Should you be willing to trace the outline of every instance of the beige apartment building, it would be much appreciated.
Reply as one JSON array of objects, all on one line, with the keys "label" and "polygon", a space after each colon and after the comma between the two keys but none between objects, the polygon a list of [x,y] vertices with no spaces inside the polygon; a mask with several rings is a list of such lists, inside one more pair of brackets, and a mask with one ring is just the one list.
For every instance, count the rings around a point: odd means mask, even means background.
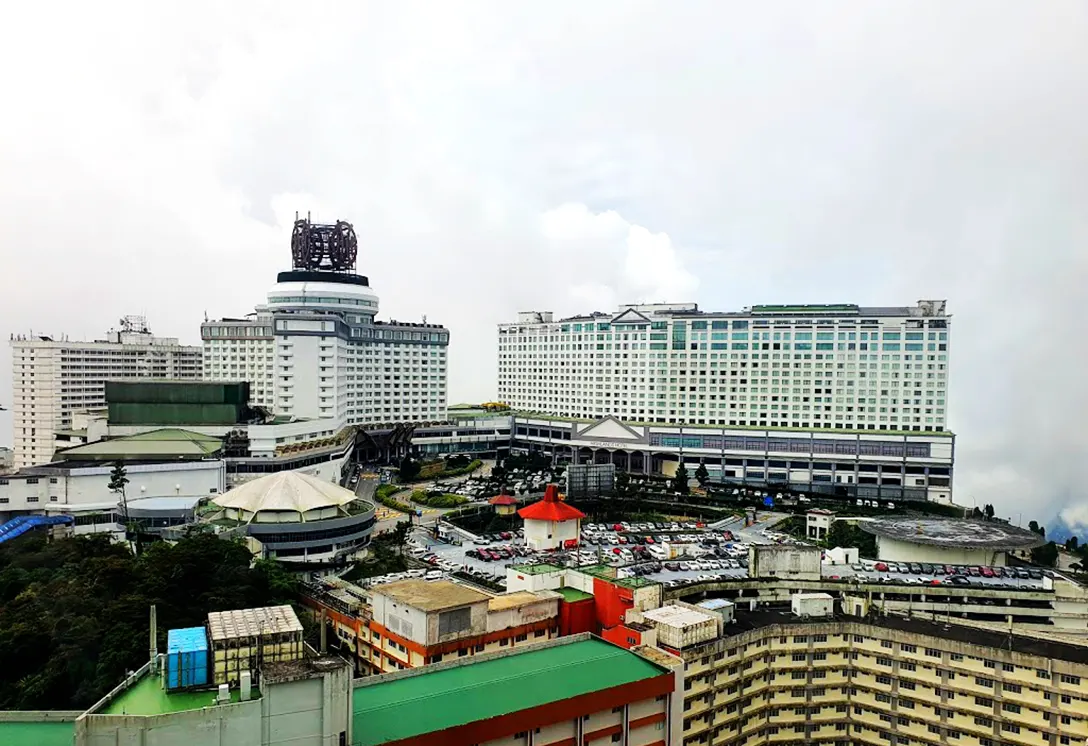
[{"label": "beige apartment building", "polygon": [[841,744],[993,746],[1053,746],[1088,742],[1088,646],[896,616],[845,617],[805,620],[783,612],[738,612],[736,622],[726,627],[725,636],[681,651],[670,650],[685,660],[683,735],[686,746],[764,744]]}]

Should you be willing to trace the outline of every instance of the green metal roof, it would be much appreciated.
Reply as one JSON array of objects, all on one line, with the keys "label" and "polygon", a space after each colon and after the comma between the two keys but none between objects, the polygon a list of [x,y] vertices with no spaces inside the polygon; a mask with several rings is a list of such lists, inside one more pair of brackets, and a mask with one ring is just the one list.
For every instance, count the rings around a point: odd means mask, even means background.
[{"label": "green metal roof", "polygon": [[521,711],[549,703],[662,675],[662,669],[633,653],[597,639],[588,639],[474,662],[470,664],[435,670],[424,669],[418,674],[356,687],[353,694],[353,746],[373,746]]},{"label": "green metal roof", "polygon": [[58,460],[76,461],[83,460],[93,461],[98,460],[175,458],[202,458],[216,454],[222,447],[222,439],[186,430],[174,428],[163,428],[134,435],[99,441],[66,449],[57,453]]},{"label": "green metal roof", "polygon": [[0,725],[0,742],[6,746],[72,746],[74,735],[74,722],[12,722],[2,721]]}]

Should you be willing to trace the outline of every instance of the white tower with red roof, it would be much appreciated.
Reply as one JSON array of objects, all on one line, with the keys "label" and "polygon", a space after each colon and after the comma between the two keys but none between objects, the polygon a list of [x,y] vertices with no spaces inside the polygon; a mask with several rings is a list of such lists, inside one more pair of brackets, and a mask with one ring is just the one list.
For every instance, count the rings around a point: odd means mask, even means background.
[{"label": "white tower with red roof", "polygon": [[524,532],[526,544],[532,550],[543,550],[575,546],[578,542],[580,534],[580,520],[586,517],[584,513],[561,500],[559,494],[557,484],[548,484],[543,499],[519,510],[517,514],[524,519]]}]

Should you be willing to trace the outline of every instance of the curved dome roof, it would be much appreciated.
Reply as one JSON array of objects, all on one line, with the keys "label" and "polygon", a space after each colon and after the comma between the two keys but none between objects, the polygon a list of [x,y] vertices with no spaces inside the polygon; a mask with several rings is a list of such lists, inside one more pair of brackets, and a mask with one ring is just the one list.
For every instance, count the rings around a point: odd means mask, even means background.
[{"label": "curved dome roof", "polygon": [[261,477],[239,486],[213,499],[212,502],[221,507],[239,509],[254,513],[265,511],[294,511],[302,513],[312,510],[345,505],[358,498],[352,491],[312,476],[293,471],[286,471]]}]

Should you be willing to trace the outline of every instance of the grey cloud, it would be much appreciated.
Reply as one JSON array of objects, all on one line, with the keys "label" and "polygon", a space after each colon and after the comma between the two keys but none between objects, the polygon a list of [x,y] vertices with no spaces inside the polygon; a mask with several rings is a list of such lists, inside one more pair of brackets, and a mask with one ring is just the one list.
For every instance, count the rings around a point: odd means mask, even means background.
[{"label": "grey cloud", "polygon": [[[527,307],[570,313],[673,292],[720,310],[773,301],[908,303],[922,297],[946,297],[955,315],[951,422],[958,435],[957,495],[1047,519],[1066,506],[1071,520],[1088,515],[1075,467],[1088,456],[1088,395],[1077,380],[1087,356],[1079,324],[1087,275],[1088,133],[1088,11],[1078,2],[813,3],[551,3],[546,10],[519,3],[317,4],[304,15],[288,4],[197,4],[82,10],[24,7],[13,20],[23,28],[52,28],[51,55],[37,55],[33,33],[0,50],[10,101],[19,101],[19,116],[0,119],[0,302],[8,330],[45,329],[92,337],[124,312],[146,311],[157,331],[194,342],[201,316],[241,313],[260,300],[286,259],[287,225],[295,209],[354,220],[363,242],[362,265],[391,317],[440,319],[451,327],[451,400],[487,399],[495,394],[494,324]],[[630,236],[661,236],[673,257],[669,272],[657,271],[626,242]],[[582,217],[560,241],[545,227],[563,209]],[[0,392],[11,391],[7,349],[0,353]]]}]

